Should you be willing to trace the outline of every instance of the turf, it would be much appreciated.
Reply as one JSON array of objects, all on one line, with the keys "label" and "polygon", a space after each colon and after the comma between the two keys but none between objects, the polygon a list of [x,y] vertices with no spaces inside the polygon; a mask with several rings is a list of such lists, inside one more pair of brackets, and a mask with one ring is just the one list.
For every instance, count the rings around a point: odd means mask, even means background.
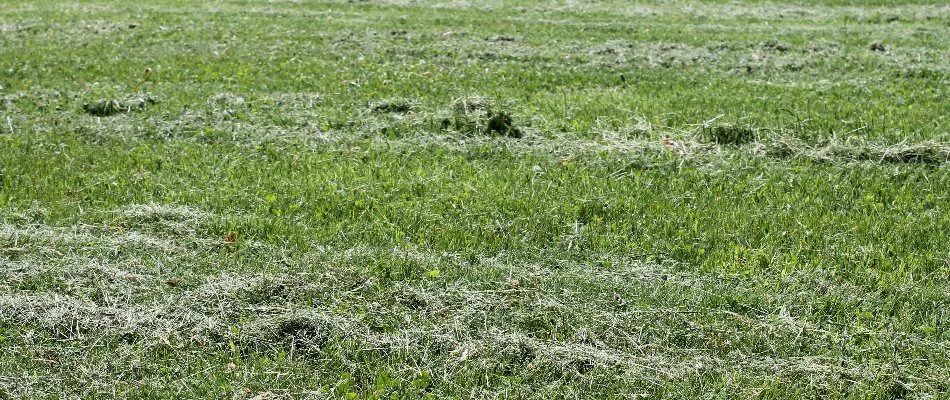
[{"label": "turf", "polygon": [[0,398],[943,398],[950,390],[950,247],[950,6],[934,1],[663,2],[605,1],[37,1],[7,0],[0,13]]}]

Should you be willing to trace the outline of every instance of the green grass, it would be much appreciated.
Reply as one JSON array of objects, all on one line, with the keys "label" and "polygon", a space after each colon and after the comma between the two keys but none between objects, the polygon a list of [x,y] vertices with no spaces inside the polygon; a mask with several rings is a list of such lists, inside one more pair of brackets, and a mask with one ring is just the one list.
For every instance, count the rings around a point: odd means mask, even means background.
[{"label": "green grass", "polygon": [[950,295],[946,282],[950,269],[950,8],[938,2],[840,1],[759,2],[503,1],[142,1],[81,2],[13,0],[0,7],[0,398],[943,398],[950,390]]}]

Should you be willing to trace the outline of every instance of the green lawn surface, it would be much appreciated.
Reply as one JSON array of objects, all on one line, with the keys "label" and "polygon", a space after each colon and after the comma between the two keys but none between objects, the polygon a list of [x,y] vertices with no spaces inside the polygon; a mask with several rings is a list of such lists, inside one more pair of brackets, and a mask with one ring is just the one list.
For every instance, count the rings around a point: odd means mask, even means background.
[{"label": "green lawn surface", "polygon": [[0,398],[359,398],[551,398],[856,399],[947,398],[950,382],[950,6],[938,1],[623,1],[619,0],[81,1],[5,0],[0,6]]}]

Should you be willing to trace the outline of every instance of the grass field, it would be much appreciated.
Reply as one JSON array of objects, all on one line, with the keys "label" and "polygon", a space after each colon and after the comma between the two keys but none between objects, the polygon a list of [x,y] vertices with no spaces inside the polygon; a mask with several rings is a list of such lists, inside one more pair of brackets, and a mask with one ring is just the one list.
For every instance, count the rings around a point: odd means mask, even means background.
[{"label": "grass field", "polygon": [[763,398],[946,398],[950,385],[950,8],[940,1],[685,1],[568,0],[192,1],[4,1],[0,8],[0,398]]}]

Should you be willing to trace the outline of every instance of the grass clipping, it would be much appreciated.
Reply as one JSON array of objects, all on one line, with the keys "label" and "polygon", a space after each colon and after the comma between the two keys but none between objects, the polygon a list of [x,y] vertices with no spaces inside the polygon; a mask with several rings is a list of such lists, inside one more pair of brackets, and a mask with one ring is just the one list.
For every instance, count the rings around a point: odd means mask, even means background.
[{"label": "grass clipping", "polygon": [[523,131],[515,123],[511,114],[500,107],[488,98],[476,96],[456,99],[452,105],[452,114],[442,119],[441,123],[442,129],[451,129],[473,136],[478,135],[497,136],[513,138],[523,138]]},{"label": "grass clipping", "polygon": [[105,99],[89,103],[83,104],[83,111],[90,115],[100,117],[106,117],[124,113],[143,111],[153,105],[157,104],[157,100],[153,97],[149,96],[133,96],[122,99]]}]

